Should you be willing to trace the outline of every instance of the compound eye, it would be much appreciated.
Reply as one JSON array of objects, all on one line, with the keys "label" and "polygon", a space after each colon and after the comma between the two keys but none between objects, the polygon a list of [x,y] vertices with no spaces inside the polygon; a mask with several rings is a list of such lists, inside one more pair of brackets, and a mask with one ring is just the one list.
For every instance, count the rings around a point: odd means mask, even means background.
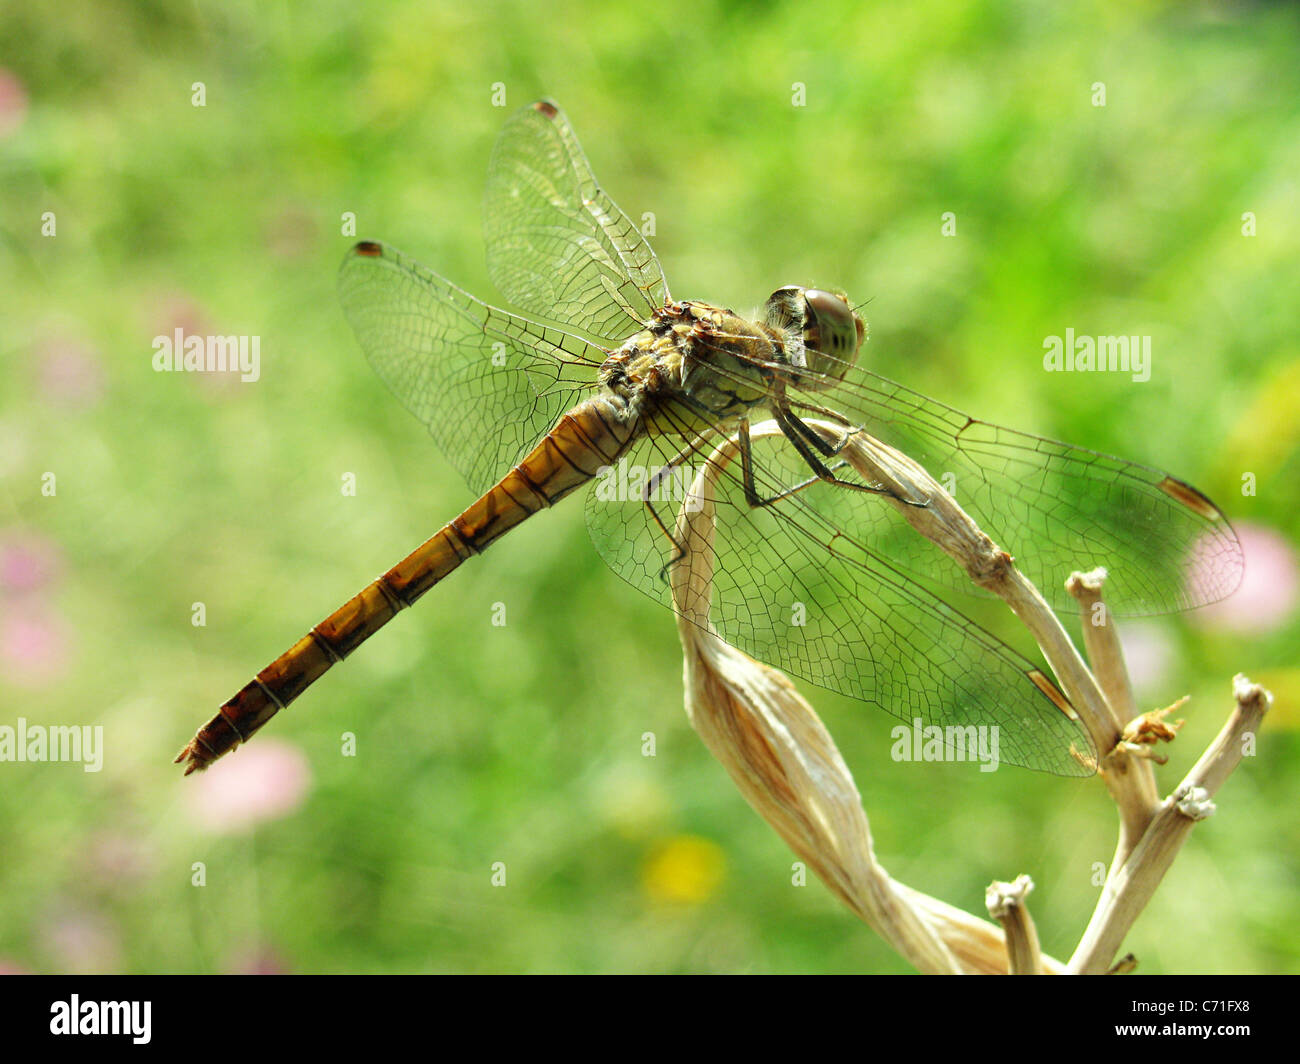
[{"label": "compound eye", "polygon": [[855,315],[843,297],[822,290],[809,289],[803,294],[808,308],[807,339],[810,347],[833,357],[847,360],[852,358],[862,338],[861,328]]}]

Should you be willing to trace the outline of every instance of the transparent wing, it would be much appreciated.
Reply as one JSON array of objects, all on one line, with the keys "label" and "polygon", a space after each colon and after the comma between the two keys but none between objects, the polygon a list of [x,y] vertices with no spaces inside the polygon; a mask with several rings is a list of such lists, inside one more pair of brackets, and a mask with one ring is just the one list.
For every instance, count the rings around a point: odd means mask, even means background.
[{"label": "transparent wing", "polygon": [[[865,369],[853,367],[832,391],[794,397],[795,406],[832,408],[876,438],[911,456],[951,491],[957,501],[1035,583],[1055,609],[1076,608],[1063,585],[1070,572],[1103,566],[1109,571],[1105,598],[1114,611],[1132,615],[1158,614],[1199,607],[1230,595],[1242,581],[1243,557],[1236,535],[1216,506],[1198,490],[1158,469],[981,421]],[[934,546],[914,535],[892,534],[891,560],[967,592],[971,584],[955,565],[936,566]],[[831,524],[852,521],[857,510],[850,498],[840,493],[818,497],[822,514]]]},{"label": "transparent wing", "polygon": [[565,411],[589,394],[606,352],[579,338],[484,304],[457,286],[385,245],[363,241],[349,251],[339,271],[340,298],[346,315],[370,363],[399,400],[428,427],[437,444],[475,492],[485,491],[537,443]]},{"label": "transparent wing", "polygon": [[485,199],[484,221],[489,275],[510,304],[615,345],[643,326],[653,310],[669,300],[667,284],[655,254],[637,228],[598,185],[567,118],[554,103],[543,99],[514,114],[501,132],[491,157]]},{"label": "transparent wing", "polygon": [[[708,566],[712,573],[711,620],[721,638],[755,657],[813,683],[874,704],[905,721],[945,727],[995,726],[1002,761],[1061,775],[1089,775],[1091,747],[1082,729],[1057,705],[1066,701],[1035,665],[955,609],[924,590],[880,556],[852,525],[832,526],[823,515],[819,497],[848,491],[819,481],[767,507],[754,508],[745,500],[739,459],[724,468],[719,477],[715,538],[711,549],[690,555],[690,564]],[[587,518],[592,540],[607,563],[638,589],[669,606],[672,598],[663,572],[677,552],[668,532],[695,476],[721,435],[696,452],[674,461],[690,433],[644,437],[607,477],[597,481],[588,495]],[[782,437],[754,440],[755,487],[761,496],[772,496],[807,479],[808,468]],[[856,507],[886,508],[881,501],[853,492]]]},{"label": "transparent wing", "polygon": [[[1103,566],[1109,571],[1105,600],[1116,613],[1141,616],[1195,608],[1228,597],[1240,584],[1244,569],[1241,547],[1228,521],[1211,500],[1187,483],[1155,468],[982,421],[854,364],[836,381],[824,380],[824,387],[788,388],[791,410],[804,417],[822,417],[829,411],[920,463],[1015,561],[1055,609],[1072,611],[1078,607],[1063,586],[1070,572]],[[891,507],[862,509],[857,492],[810,493],[808,501],[832,527],[870,531],[872,544],[882,556],[927,580],[968,593],[974,589],[965,574],[928,541],[916,535]],[[726,375],[726,362],[720,359],[714,372]],[[850,471],[839,469],[836,475],[854,481]]]}]

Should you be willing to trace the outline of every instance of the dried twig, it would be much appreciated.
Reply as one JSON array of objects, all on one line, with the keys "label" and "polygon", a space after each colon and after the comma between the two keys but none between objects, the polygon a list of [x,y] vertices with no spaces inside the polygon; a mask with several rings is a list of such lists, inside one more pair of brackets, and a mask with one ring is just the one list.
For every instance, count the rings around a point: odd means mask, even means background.
[{"label": "dried twig", "polygon": [[986,906],[990,915],[1001,922],[1006,938],[1010,974],[1041,974],[1042,960],[1037,931],[1026,905],[1027,896],[1033,889],[1032,879],[1027,875],[1020,875],[1011,883],[996,881],[986,890]]},{"label": "dried twig", "polygon": [[1104,748],[1109,752],[1104,771],[1109,779],[1125,778],[1128,785],[1110,787],[1120,813],[1121,827],[1112,869],[1122,865],[1155,814],[1158,802],[1154,773],[1149,763],[1144,760],[1127,756],[1127,749],[1122,747],[1123,727],[1138,714],[1118,637],[1110,612],[1102,600],[1102,589],[1107,573],[1099,568],[1085,574],[1072,573],[1066,583],[1067,589],[1079,602],[1084,642],[1093,671],[1104,694],[1109,711],[1109,727]]},{"label": "dried twig", "polygon": [[[930,973],[1064,972],[1061,962],[1039,954],[1037,936],[1022,900],[1032,885],[1027,877],[995,887],[993,902],[1006,931],[891,879],[875,858],[868,822],[853,778],[821,721],[784,675],[720,641],[709,622],[716,481],[738,454],[734,439],[719,443],[693,484],[676,522],[675,539],[685,549],[668,572],[685,656],[686,705],[690,721],[750,802],[833,892],[918,969]],[[1069,585],[1085,613],[1085,641],[1101,681],[1096,679],[1037,590],[920,465],[861,432],[850,439],[840,454],[869,482],[887,486],[897,498],[886,497],[913,527],[956,560],[976,584],[999,595],[1030,630],[1056,674],[1100,756],[1099,771],[1121,812],[1121,836],[1102,897],[1068,971],[1104,971],[1196,819],[1214,810],[1208,798],[1241,759],[1243,736],[1253,733],[1272,696],[1237,677],[1238,708],[1220,736],[1170,799],[1157,804],[1150,762],[1141,743],[1161,732],[1155,716],[1137,718],[1119,645],[1100,597],[1104,571],[1072,576]],[[829,439],[838,440],[841,429],[827,422],[808,422]],[[750,430],[752,439],[780,433],[769,421]],[[908,505],[903,499],[925,499],[926,506]]]},{"label": "dried twig", "polygon": [[1170,797],[1164,801],[1126,861],[1111,870],[1091,920],[1069,964],[1070,972],[1085,974],[1105,971],[1134,921],[1150,899],[1194,825],[1215,812],[1210,799],[1238,764],[1272,703],[1272,694],[1238,674],[1233,681],[1236,706],[1222,730]]}]

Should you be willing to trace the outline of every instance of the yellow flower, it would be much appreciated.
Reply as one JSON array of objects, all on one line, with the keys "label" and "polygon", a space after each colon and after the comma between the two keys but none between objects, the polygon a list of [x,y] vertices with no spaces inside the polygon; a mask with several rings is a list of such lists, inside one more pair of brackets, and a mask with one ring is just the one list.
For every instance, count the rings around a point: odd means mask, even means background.
[{"label": "yellow flower", "polygon": [[708,840],[694,836],[677,836],[663,844],[647,858],[643,868],[643,883],[648,893],[657,901],[699,904],[714,894],[725,877],[725,857],[720,847]]}]

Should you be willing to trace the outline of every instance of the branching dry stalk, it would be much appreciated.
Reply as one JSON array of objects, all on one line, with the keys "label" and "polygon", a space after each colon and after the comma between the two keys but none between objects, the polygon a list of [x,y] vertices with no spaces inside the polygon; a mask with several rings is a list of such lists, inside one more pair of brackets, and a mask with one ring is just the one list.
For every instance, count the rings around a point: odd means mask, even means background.
[{"label": "branching dry stalk", "polygon": [[1010,883],[995,881],[986,891],[986,906],[990,915],[1001,924],[1006,938],[1008,958],[1009,974],[1041,974],[1042,960],[1037,930],[1027,908],[1026,900],[1033,887],[1032,878],[1022,874]]},{"label": "branching dry stalk", "polygon": [[[919,971],[927,973],[1104,972],[1195,822],[1214,811],[1209,798],[1236,766],[1273,696],[1237,676],[1237,708],[1222,732],[1171,797],[1159,803],[1149,756],[1124,728],[1138,718],[1117,637],[1101,596],[1105,570],[1071,576],[1068,586],[1083,610],[1085,642],[1096,673],[1089,669],[1038,590],[925,470],[901,453],[857,432],[840,453],[868,482],[886,485],[897,498],[885,497],[915,529],[955,559],[977,585],[1000,596],[1035,637],[1098,753],[1098,769],[1121,815],[1116,855],[1091,921],[1068,966],[1039,953],[1037,935],[1022,901],[1032,884],[1027,876],[989,888],[1003,929],[895,881],[875,859],[869,823],[852,776],[824,725],[784,674],[751,658],[717,638],[710,623],[716,480],[739,453],[734,439],[719,443],[695,480],[676,521],[675,537],[685,550],[668,571],[684,654],[686,709],[693,726],[749,802],[838,897]],[[832,423],[808,421],[828,439],[838,441],[842,431]],[[781,434],[772,421],[751,428],[752,439]],[[902,499],[927,499],[925,506],[909,505]]]},{"label": "branching dry stalk", "polygon": [[[1108,708],[1107,731],[1100,749],[1110,751],[1104,776],[1119,811],[1121,824],[1112,870],[1121,867],[1154,815],[1158,804],[1154,773],[1148,761],[1131,755],[1120,746],[1124,725],[1138,715],[1116,629],[1101,594],[1107,572],[1099,568],[1085,574],[1072,573],[1066,583],[1067,589],[1079,604],[1084,642],[1092,668]],[[1111,785],[1122,780],[1126,785]]]},{"label": "branching dry stalk", "polygon": [[1161,804],[1126,861],[1111,869],[1091,920],[1068,966],[1071,973],[1094,974],[1106,971],[1129,929],[1154,893],[1195,823],[1213,814],[1215,807],[1210,799],[1240,762],[1249,745],[1252,749],[1257,731],[1274,698],[1270,692],[1239,674],[1233,680],[1235,707],[1221,731],[1170,797]]}]

